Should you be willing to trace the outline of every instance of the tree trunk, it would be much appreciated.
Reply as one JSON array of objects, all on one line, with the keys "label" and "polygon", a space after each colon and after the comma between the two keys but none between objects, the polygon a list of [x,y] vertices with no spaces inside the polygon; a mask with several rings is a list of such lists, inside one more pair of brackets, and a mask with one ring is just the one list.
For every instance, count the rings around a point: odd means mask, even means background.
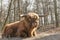
[{"label": "tree trunk", "polygon": [[58,1],[54,0],[54,10],[55,14],[56,26],[56,27],[60,26],[58,24],[58,19],[57,15],[58,17],[57,10],[57,2]]},{"label": "tree trunk", "polygon": [[12,0],[11,0],[9,5],[8,12],[7,16],[4,22],[2,29],[3,29],[9,16],[10,12],[11,4]]}]

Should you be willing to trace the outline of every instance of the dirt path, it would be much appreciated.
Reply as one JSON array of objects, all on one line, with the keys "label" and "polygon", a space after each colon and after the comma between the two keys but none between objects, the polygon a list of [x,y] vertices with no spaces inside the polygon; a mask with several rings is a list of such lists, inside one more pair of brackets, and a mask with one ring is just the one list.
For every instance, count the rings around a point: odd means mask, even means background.
[{"label": "dirt path", "polygon": [[40,33],[35,37],[24,39],[25,40],[60,40],[60,27],[58,28],[52,29],[48,31]]},{"label": "dirt path", "polygon": [[23,39],[24,40],[60,40],[60,34],[58,33],[43,33],[39,34],[35,37]]},{"label": "dirt path", "polygon": [[43,32],[34,37],[22,39],[20,38],[7,38],[9,39],[6,38],[2,39],[1,37],[0,40],[60,40],[60,33],[56,32],[58,33],[51,33]]}]

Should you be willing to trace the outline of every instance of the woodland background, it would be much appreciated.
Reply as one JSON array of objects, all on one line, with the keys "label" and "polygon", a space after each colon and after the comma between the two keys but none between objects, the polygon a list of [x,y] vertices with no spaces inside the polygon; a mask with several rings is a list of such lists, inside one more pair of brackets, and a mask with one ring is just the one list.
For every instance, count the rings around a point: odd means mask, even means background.
[{"label": "woodland background", "polygon": [[29,12],[36,12],[37,14],[44,15],[47,13],[48,15],[49,16],[41,17],[40,18],[39,22],[40,20],[40,24],[38,30],[41,31],[45,31],[50,29],[55,28],[60,26],[60,0],[0,0],[0,30],[2,30],[5,24],[11,23],[17,21],[21,20],[20,19],[20,15],[23,14],[27,14]]}]

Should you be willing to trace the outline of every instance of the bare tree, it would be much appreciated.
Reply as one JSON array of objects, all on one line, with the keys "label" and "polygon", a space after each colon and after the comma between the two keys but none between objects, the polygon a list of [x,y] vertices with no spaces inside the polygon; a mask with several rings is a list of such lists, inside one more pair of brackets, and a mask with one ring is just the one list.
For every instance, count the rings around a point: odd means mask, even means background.
[{"label": "bare tree", "polygon": [[[1,23],[1,19],[2,9],[2,0],[1,1],[0,12],[0,23]],[[1,25],[1,24],[0,24],[0,25]]]},{"label": "bare tree", "polygon": [[13,6],[14,4],[14,20],[15,22],[15,17],[16,7],[15,3],[16,5],[16,0],[14,0],[13,4],[14,2]]},{"label": "bare tree", "polygon": [[11,0],[9,5],[8,12],[7,16],[4,22],[2,29],[3,29],[6,23],[10,13],[11,4],[12,0]]},{"label": "bare tree", "polygon": [[18,11],[19,21],[20,19],[20,13],[21,15],[20,10],[20,0],[18,0]]},{"label": "bare tree", "polygon": [[54,7],[55,17],[56,23],[56,27],[58,27],[58,18],[57,15],[58,17],[57,10],[57,2],[58,1],[54,0]]}]

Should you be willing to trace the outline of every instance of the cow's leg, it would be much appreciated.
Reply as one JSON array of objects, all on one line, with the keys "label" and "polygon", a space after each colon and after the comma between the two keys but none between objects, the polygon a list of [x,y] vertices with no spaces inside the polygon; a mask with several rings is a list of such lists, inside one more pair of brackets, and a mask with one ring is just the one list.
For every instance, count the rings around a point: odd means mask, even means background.
[{"label": "cow's leg", "polygon": [[36,36],[36,31],[34,31],[33,34],[33,36]]},{"label": "cow's leg", "polygon": [[13,30],[11,28],[7,27],[3,30],[2,37],[10,37]]}]

